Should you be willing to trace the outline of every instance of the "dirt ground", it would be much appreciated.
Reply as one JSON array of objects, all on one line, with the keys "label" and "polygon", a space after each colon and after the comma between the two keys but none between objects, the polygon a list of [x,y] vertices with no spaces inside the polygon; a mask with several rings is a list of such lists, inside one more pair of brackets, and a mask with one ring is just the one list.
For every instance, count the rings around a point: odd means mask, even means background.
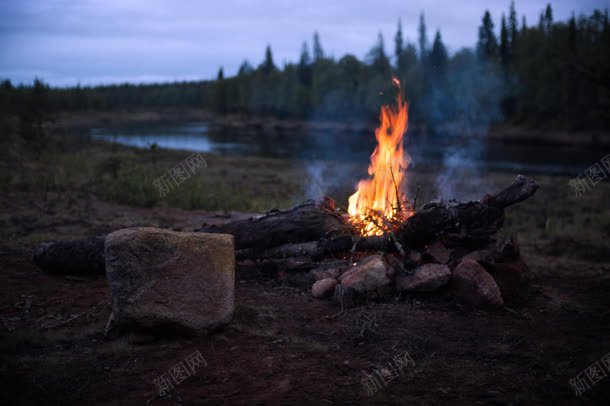
[{"label": "dirt ground", "polygon": [[[34,265],[30,257],[33,246],[46,239],[66,239],[109,232],[126,226],[147,225],[189,231],[206,221],[226,221],[228,215],[166,208],[138,208],[76,197],[51,196],[42,208],[28,193],[13,191],[0,197],[2,238],[0,245],[0,310],[1,404],[18,404],[346,404],[488,405],[604,404],[610,403],[610,377],[604,378],[577,398],[568,381],[610,352],[610,267],[607,240],[596,248],[569,238],[546,238],[529,230],[522,240],[522,254],[530,267],[532,280],[519,297],[498,310],[474,309],[454,301],[447,292],[424,295],[398,295],[391,299],[341,311],[332,301],[313,299],[308,289],[289,286],[264,278],[256,268],[237,267],[235,320],[226,328],[206,336],[191,338],[170,338],[149,342],[140,337],[105,339],[103,329],[110,312],[110,293],[104,277],[90,278],[46,275]],[[153,381],[199,350],[206,362],[162,397]],[[518,231],[527,224],[549,229],[548,219],[540,225],[539,202],[552,200],[555,192],[542,189],[538,202],[508,212],[508,231]],[[415,364],[404,367],[389,381],[367,391],[363,377],[390,367],[396,355],[408,352]]]}]

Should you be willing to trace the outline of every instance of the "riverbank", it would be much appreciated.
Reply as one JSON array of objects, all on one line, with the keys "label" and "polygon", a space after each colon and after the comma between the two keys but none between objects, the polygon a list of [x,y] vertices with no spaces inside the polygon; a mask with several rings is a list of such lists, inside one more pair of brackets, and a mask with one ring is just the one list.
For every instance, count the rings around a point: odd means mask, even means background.
[{"label": "riverbank", "polygon": [[[333,133],[352,134],[373,134],[377,123],[361,121],[352,121],[346,122],[334,121],[281,120],[274,117],[259,117],[240,115],[219,115],[196,109],[157,109],[155,110],[143,110],[108,112],[86,112],[82,113],[64,112],[56,115],[55,124],[56,128],[75,128],[109,127],[119,125],[127,125],[197,121],[205,121],[244,133],[289,134]],[[610,131],[580,131],[573,132],[551,129],[536,129],[523,126],[500,124],[490,128],[486,133],[488,140],[521,145],[575,146],[594,149],[601,148],[610,149]],[[412,133],[425,137],[432,136],[427,128],[411,123],[409,128]],[[456,131],[453,127],[450,131]]]}]

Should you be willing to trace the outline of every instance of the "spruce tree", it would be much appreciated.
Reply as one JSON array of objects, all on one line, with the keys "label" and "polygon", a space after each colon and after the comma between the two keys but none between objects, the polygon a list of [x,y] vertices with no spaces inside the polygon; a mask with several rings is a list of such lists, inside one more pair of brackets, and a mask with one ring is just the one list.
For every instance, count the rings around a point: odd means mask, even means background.
[{"label": "spruce tree", "polygon": [[505,70],[509,68],[508,67],[510,62],[510,52],[509,33],[504,14],[502,14],[501,21],[500,45],[499,49],[500,59],[502,65]]},{"label": "spruce tree", "polygon": [[423,12],[420,15],[418,31],[418,38],[420,55],[420,59],[422,62],[426,59],[427,45],[427,38],[425,20]]},{"label": "spruce tree", "polygon": [[314,32],[313,43],[313,52],[314,62],[316,62],[324,58],[324,54],[318,32],[316,32],[318,31]]},{"label": "spruce tree", "polygon": [[509,10],[508,25],[510,48],[511,57],[514,57],[516,53],[516,48],[518,40],[518,27],[517,16],[514,1],[512,1]]},{"label": "spruce tree", "polygon": [[274,64],[273,59],[271,47],[269,44],[266,48],[265,55],[265,59],[261,67],[262,72],[266,75],[268,75],[272,73],[272,72],[276,70],[276,68]]},{"label": "spruce tree", "polygon": [[479,36],[477,46],[477,51],[478,55],[481,60],[490,61],[496,59],[498,52],[498,45],[494,30],[494,25],[490,14],[488,10],[486,10],[482,20],[482,24],[479,28]]},{"label": "spruce tree", "polygon": [[403,41],[402,26],[401,21],[399,18],[397,31],[394,38],[395,44],[395,51],[394,49],[396,68],[400,71],[402,67],[403,51]]},{"label": "spruce tree", "polygon": [[439,30],[437,30],[430,54],[429,55],[429,61],[432,68],[435,73],[439,76],[444,76],[446,73],[448,65],[448,54],[445,46],[442,41],[441,35]]}]

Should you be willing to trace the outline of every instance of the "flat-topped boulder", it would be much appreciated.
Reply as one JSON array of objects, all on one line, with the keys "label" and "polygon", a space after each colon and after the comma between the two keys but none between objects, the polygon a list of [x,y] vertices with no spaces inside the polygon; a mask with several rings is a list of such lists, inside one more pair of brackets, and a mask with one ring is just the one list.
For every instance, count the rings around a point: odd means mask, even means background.
[{"label": "flat-topped boulder", "polygon": [[196,334],[228,324],[232,318],[234,307],[234,282],[235,274],[233,236],[224,234],[186,233],[148,227],[122,229],[106,236],[104,251],[107,279],[111,288],[112,300],[112,314],[106,329],[145,330],[163,334],[170,331]]}]

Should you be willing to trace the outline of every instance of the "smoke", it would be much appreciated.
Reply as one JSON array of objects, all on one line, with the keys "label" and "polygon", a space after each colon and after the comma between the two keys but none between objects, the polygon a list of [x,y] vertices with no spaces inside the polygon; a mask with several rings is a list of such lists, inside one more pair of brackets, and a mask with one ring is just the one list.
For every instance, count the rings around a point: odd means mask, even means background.
[{"label": "smoke", "polygon": [[[433,102],[444,108],[434,110],[436,123],[435,129],[441,139],[444,150],[442,160],[442,168],[436,179],[437,194],[440,198],[466,200],[480,198],[481,190],[486,190],[489,182],[486,176],[486,169],[484,159],[487,148],[487,133],[492,124],[502,119],[501,102],[506,94],[506,88],[500,71],[492,66],[479,61],[471,50],[461,50],[453,59],[448,80],[451,92],[435,90],[431,92]],[[448,105],[447,100],[452,101]]]},{"label": "smoke", "polygon": [[325,177],[324,173],[326,169],[326,165],[325,161],[315,160],[305,162],[305,169],[307,174],[307,178],[305,184],[305,193],[307,198],[313,199],[327,195],[330,187],[332,177]]},{"label": "smoke", "polygon": [[[480,61],[471,49],[463,49],[453,56],[444,76],[430,72],[426,84],[414,93],[413,104],[416,108],[412,117],[410,143],[406,148],[417,162],[433,161],[439,169],[434,182],[437,197],[445,199],[479,199],[482,191],[492,187],[486,176],[487,133],[492,124],[502,119],[501,102],[507,93],[505,77],[498,67]],[[303,191],[309,199],[325,195],[340,199],[345,197],[347,188],[351,193],[356,182],[366,175],[365,169],[376,143],[370,124],[371,131],[350,133],[338,128],[321,132],[319,127],[310,131],[307,135],[311,149],[303,154],[306,177]],[[309,119],[312,124],[331,119],[339,123],[349,123],[354,117],[345,104],[343,90],[339,89],[327,95]],[[424,119],[431,131],[430,137],[413,136],[413,132],[420,121]],[[379,97],[378,102],[370,104],[378,105],[384,101],[379,90],[367,89],[365,94]],[[361,120],[367,119],[366,112],[360,111]],[[354,126],[364,126],[362,121]],[[347,162],[356,163],[350,166]]]}]

